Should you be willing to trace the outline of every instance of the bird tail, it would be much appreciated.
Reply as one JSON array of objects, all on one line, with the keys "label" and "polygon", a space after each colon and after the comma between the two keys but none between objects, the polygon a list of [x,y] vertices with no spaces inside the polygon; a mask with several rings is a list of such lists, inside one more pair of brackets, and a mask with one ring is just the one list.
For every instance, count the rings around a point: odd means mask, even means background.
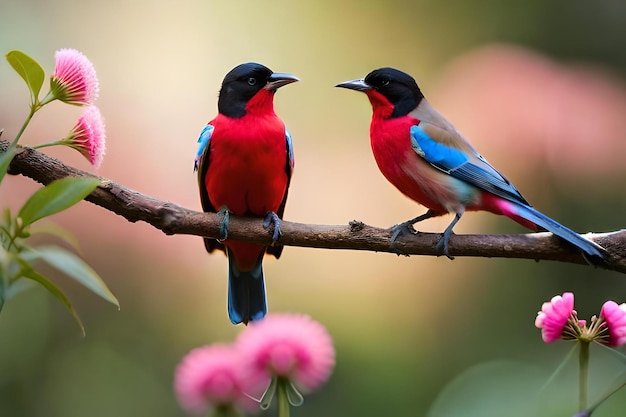
[{"label": "bird tail", "polygon": [[262,319],[267,314],[267,308],[263,269],[262,265],[263,253],[259,258],[252,269],[248,271],[240,271],[237,266],[235,257],[232,251],[228,250],[229,273],[228,296],[228,312],[230,320],[233,324],[243,323],[247,325],[248,322]]},{"label": "bird tail", "polygon": [[539,227],[544,229],[552,233],[575,247],[579,249],[589,264],[598,265],[603,264],[606,262],[604,249],[595,243],[583,237],[579,234],[555,221],[549,217],[529,206],[519,204],[515,204],[516,211],[516,215],[533,223]]}]

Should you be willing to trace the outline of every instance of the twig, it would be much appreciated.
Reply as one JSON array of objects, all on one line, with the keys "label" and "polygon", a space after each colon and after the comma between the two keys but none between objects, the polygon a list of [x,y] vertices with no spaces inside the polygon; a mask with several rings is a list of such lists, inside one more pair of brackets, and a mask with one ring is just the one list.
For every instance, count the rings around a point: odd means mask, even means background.
[{"label": "twig", "polygon": [[[216,214],[198,212],[139,193],[107,179],[102,179],[102,183],[86,200],[124,217],[130,222],[143,221],[168,234],[186,234],[215,238],[219,237],[220,220]],[[557,261],[584,264],[584,259],[580,254],[549,233],[532,233],[508,235],[452,235],[450,242],[450,255],[457,256],[494,257]],[[390,234],[388,230],[369,226],[354,219],[348,225],[315,225],[282,221],[282,233],[279,242],[284,245],[316,248],[360,250],[395,253],[390,247]],[[21,174],[43,184],[69,176],[94,176],[88,173],[66,165],[60,161],[30,148],[20,148],[10,166],[9,174]],[[598,234],[592,233],[585,235],[606,249],[608,255],[607,264],[604,268],[626,273],[626,231],[620,231]],[[271,244],[271,231],[263,227],[261,219],[231,217],[228,238],[265,244]],[[434,233],[418,233],[411,236],[401,236],[396,242],[396,247],[407,255],[437,255],[434,247],[441,235]],[[10,143],[0,140],[0,152],[4,152]]]}]

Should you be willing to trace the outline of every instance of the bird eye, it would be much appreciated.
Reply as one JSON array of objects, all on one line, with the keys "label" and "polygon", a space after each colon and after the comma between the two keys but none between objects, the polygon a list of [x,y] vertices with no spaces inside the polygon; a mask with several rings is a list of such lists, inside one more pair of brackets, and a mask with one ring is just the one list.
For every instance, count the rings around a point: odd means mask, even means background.
[{"label": "bird eye", "polygon": [[388,86],[390,84],[390,80],[389,79],[385,79],[381,81],[381,86],[386,87],[384,86]]},{"label": "bird eye", "polygon": [[257,82],[256,78],[252,77],[247,80],[249,81],[247,81],[250,86],[254,86]]}]

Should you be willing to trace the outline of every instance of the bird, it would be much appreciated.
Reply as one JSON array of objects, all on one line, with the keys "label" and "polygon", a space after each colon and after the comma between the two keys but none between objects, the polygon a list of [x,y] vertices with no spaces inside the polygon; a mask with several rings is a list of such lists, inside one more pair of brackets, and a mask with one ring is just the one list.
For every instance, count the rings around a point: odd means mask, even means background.
[{"label": "bird", "polygon": [[405,195],[427,208],[426,213],[391,227],[391,244],[394,249],[397,236],[415,232],[413,225],[426,219],[453,213],[454,217],[435,246],[436,253],[454,259],[449,253],[449,241],[454,228],[465,212],[482,210],[505,216],[533,231],[549,231],[577,249],[589,263],[596,265],[604,263],[606,254],[602,247],[564,226],[533,208],[510,181],[490,164],[450,122],[430,105],[412,76],[395,68],[383,67],[372,71],[364,78],[339,83],[335,86],[365,93],[373,107],[370,128],[370,141],[374,157],[380,170],[386,179]]},{"label": "bird", "polygon": [[[237,66],[225,75],[218,96],[218,115],[202,129],[198,140],[199,146],[194,162],[194,169],[197,173],[201,204],[204,211],[216,213],[221,217],[220,230],[220,239],[204,238],[205,249],[210,253],[217,249],[225,252],[228,258],[228,314],[230,320],[234,325],[262,319],[268,313],[262,263],[265,253],[280,257],[284,246],[276,243],[281,233],[280,226],[286,202],[294,165],[293,140],[283,121],[275,114],[273,101],[275,93],[281,87],[300,80],[295,75],[276,72],[261,64],[249,62]],[[236,216],[263,217],[266,229],[273,225],[272,239],[275,244],[268,246],[252,243],[228,240],[228,227],[231,214]]]}]

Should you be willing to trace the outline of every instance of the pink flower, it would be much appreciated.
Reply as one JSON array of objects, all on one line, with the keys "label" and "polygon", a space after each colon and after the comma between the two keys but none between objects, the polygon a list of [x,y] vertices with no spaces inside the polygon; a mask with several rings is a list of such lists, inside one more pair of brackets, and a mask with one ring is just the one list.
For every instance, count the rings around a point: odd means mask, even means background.
[{"label": "pink flower", "polygon": [[80,52],[74,49],[61,49],[55,53],[55,69],[51,79],[51,92],[53,96],[61,101],[71,104],[79,105],[86,104],[92,104],[97,97],[99,92],[99,85],[95,70],[92,63]]},{"label": "pink flower", "polygon": [[251,412],[258,410],[258,404],[245,394],[250,387],[244,377],[244,369],[242,365],[242,359],[238,352],[233,346],[219,345],[213,345],[194,349],[186,355],[176,369],[174,380],[174,390],[181,407],[190,413],[199,414],[205,413],[211,408],[234,407]]},{"label": "pink flower", "polygon": [[575,311],[573,310],[574,302],[574,295],[570,292],[565,292],[562,296],[558,295],[553,297],[550,302],[543,303],[541,311],[536,314],[535,327],[542,329],[542,337],[544,342],[549,343],[553,342],[561,338],[564,330],[569,319]]},{"label": "pink flower", "polygon": [[270,378],[279,377],[287,379],[298,387],[309,390],[313,390],[317,388],[328,379],[335,364],[335,352],[331,338],[324,326],[304,314],[270,314],[260,321],[251,323],[240,335],[236,343],[247,363],[246,366],[251,374],[251,379],[268,384]]},{"label": "pink flower", "polygon": [[77,150],[87,158],[96,168],[100,166],[105,153],[105,143],[106,139],[105,128],[100,112],[96,106],[87,106],[67,138],[59,143],[69,146]]},{"label": "pink flower", "polygon": [[619,305],[613,301],[608,301],[603,304],[601,311],[600,317],[604,319],[606,327],[608,330],[609,337],[606,339],[599,339],[600,342],[610,346],[618,346],[626,343],[626,302]]}]

